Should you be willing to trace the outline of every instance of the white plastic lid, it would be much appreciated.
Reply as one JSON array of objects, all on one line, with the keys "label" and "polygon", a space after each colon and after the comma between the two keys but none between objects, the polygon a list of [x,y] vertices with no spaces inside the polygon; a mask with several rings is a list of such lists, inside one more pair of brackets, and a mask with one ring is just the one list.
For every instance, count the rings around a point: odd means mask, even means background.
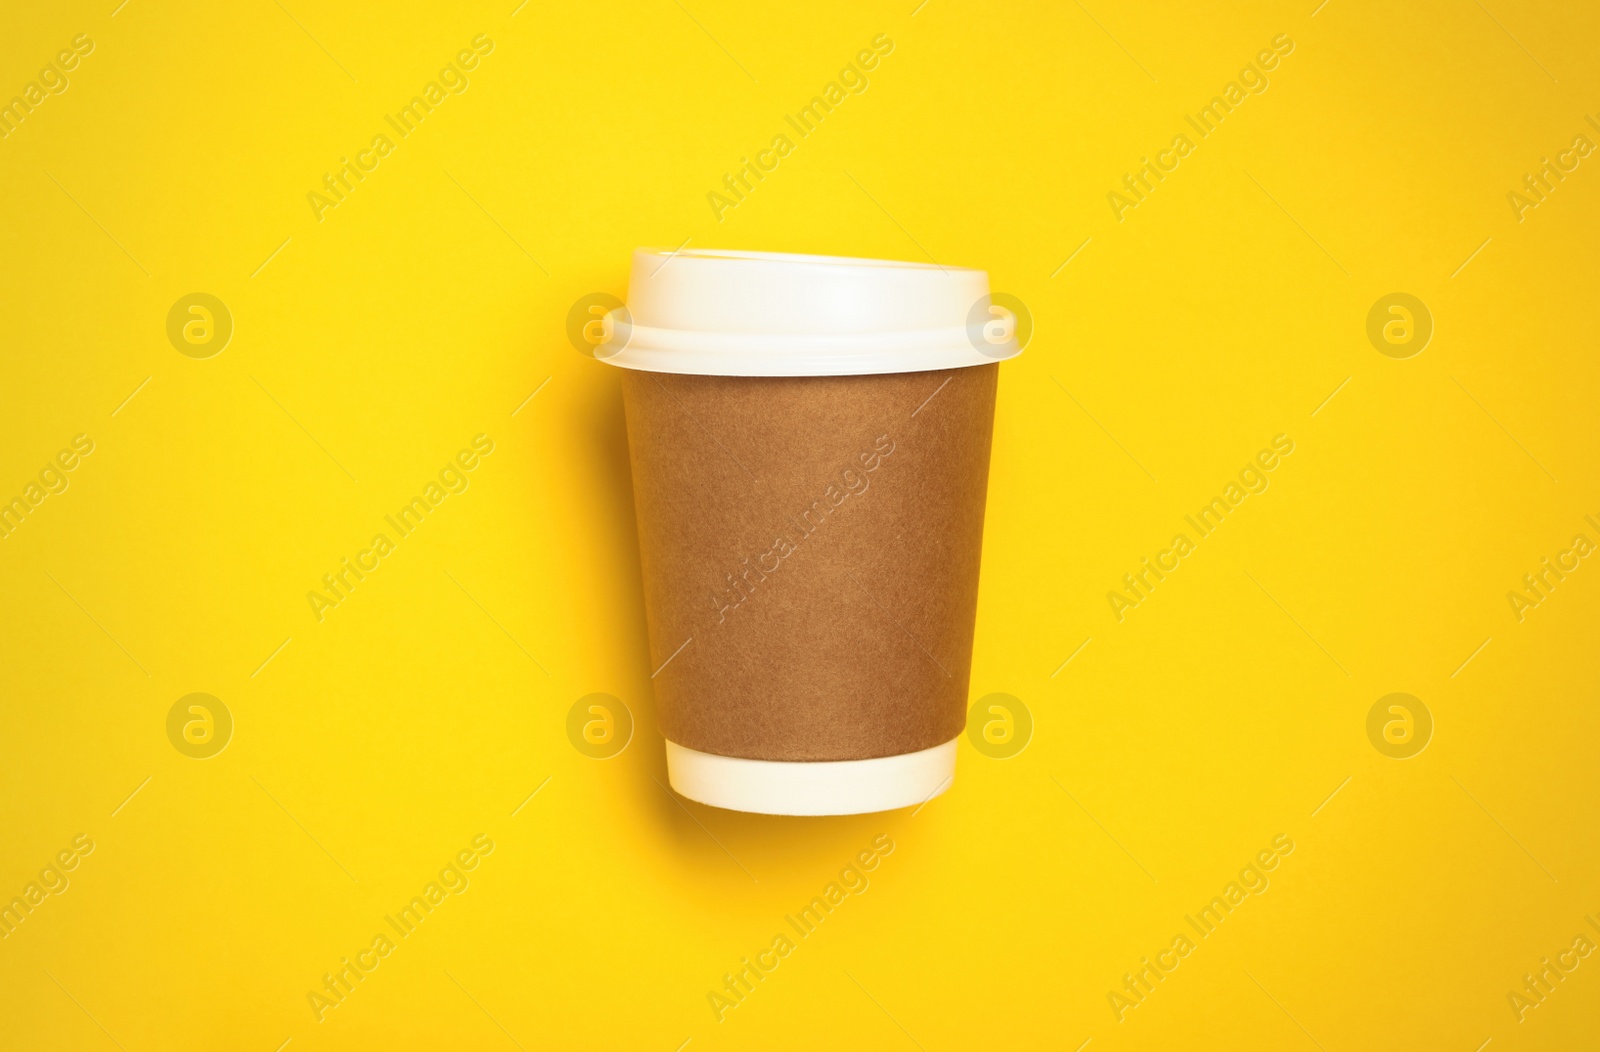
[{"label": "white plastic lid", "polygon": [[595,356],[616,366],[644,371],[733,376],[809,376],[912,372],[990,364],[1019,354],[1015,314],[992,301],[986,271],[897,261],[742,251],[637,249],[633,257],[627,305],[607,315],[607,340],[595,348]]}]

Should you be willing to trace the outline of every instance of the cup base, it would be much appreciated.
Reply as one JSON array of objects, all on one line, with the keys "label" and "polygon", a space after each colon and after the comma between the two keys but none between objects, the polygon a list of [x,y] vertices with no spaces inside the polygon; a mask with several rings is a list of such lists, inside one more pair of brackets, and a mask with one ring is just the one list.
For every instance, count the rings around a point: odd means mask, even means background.
[{"label": "cup base", "polygon": [[957,749],[954,740],[914,753],[858,760],[799,762],[757,760],[704,753],[666,740],[667,769],[672,788],[686,798],[724,809],[775,815],[814,816],[869,813],[919,805],[945,791],[953,781]]}]

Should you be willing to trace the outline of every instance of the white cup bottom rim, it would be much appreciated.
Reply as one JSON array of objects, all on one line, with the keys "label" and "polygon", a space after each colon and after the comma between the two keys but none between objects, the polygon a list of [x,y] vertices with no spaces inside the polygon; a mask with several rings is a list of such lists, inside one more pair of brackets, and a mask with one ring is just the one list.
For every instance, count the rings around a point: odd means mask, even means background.
[{"label": "white cup bottom rim", "polygon": [[858,760],[801,762],[758,760],[705,753],[666,740],[668,779],[673,789],[689,799],[725,809],[777,815],[815,816],[870,813],[918,806],[947,790],[953,782],[957,749],[956,738],[937,746],[911,753]]}]

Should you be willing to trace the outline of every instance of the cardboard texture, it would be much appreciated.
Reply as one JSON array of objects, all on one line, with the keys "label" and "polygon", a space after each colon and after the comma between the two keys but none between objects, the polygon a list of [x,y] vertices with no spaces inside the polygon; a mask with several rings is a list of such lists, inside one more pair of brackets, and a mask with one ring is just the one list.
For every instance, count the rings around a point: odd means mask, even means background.
[{"label": "cardboard texture", "polygon": [[741,378],[624,371],[623,382],[659,727],[667,739],[705,753],[790,762],[860,759],[914,752],[949,741],[962,733],[967,699],[998,365],[937,371],[848,377]]}]

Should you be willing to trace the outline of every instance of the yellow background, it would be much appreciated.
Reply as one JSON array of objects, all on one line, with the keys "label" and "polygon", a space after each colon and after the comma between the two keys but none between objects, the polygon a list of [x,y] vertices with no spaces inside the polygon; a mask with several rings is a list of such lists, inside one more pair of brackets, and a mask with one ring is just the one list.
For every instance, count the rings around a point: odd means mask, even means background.
[{"label": "yellow background", "polygon": [[[0,45],[0,100],[83,32],[95,50],[1,146],[0,497],[13,497],[79,432],[96,448],[0,547],[1,896],[8,901],[80,833],[97,847],[0,947],[0,1044],[18,1048],[727,1048],[1576,1049],[1600,1042],[1600,956],[1589,958],[1520,1023],[1506,995],[1600,916],[1596,757],[1600,568],[1591,557],[1519,624],[1505,595],[1599,516],[1594,295],[1600,156],[1589,158],[1520,223],[1505,196],[1600,112],[1600,18],[1582,4],[1255,2],[1202,14],[1193,5],[832,3],[776,9],[711,0],[620,5],[204,3],[13,4]],[[1025,752],[995,761],[964,740],[954,789],[915,813],[786,820],[685,805],[666,794],[645,635],[617,375],[570,346],[565,315],[580,295],[623,291],[632,247],[691,245],[874,256],[979,266],[1031,308],[1037,332],[1023,357],[1003,366],[971,696],[1014,694],[1036,721]],[[480,832],[497,844],[470,881],[319,1024],[306,996]],[[305,597],[480,432],[496,451],[348,600],[317,622]],[[1280,432],[1296,452],[1120,624],[1105,597]],[[719,223],[705,196],[881,32],[896,46],[855,94]],[[719,1023],[706,996],[881,833],[896,843],[870,881]],[[305,197],[480,32],[495,48],[452,96],[319,223]],[[1120,223],[1106,196],[1280,33],[1297,46],[1244,104]],[[1233,916],[1120,1022],[1106,997],[1280,833],[1297,847]],[[623,754],[594,761],[567,740],[566,711],[591,691],[622,698],[639,724]],[[1367,710],[1392,691],[1419,697],[1436,720],[1431,744],[1407,761],[1382,756],[1366,736]],[[1419,296],[1436,322],[1423,353],[1396,361],[1366,340],[1367,309],[1392,291]],[[192,691],[221,698],[237,724],[222,754],[195,761],[168,742],[167,710]],[[168,308],[193,291],[221,298],[236,327],[222,354],[192,360],[166,338]]]}]

